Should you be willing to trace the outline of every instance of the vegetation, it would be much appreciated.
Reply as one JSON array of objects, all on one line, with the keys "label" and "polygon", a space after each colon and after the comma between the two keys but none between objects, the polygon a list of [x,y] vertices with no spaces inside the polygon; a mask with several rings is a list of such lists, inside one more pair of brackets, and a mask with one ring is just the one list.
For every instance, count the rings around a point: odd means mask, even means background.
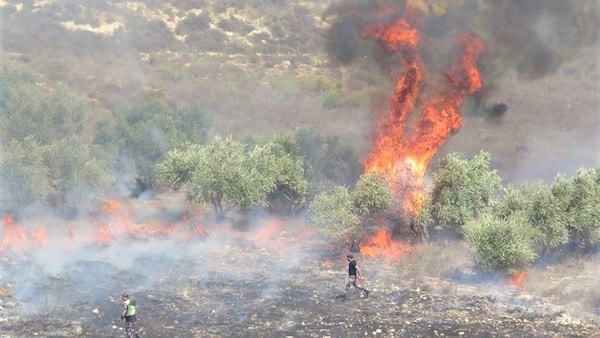
[{"label": "vegetation", "polygon": [[[269,212],[287,215],[307,214],[308,220],[333,242],[358,242],[370,233],[384,214],[398,216],[397,204],[384,179],[376,175],[364,175],[356,150],[334,134],[322,132],[308,123],[320,124],[322,115],[340,120],[366,110],[360,105],[379,98],[371,94],[382,81],[370,63],[386,63],[382,55],[371,55],[371,43],[351,33],[352,21],[339,21],[326,33],[316,23],[310,7],[327,6],[318,0],[289,5],[277,0],[265,7],[263,0],[253,0],[242,4],[229,1],[207,3],[199,12],[192,2],[177,2],[178,11],[148,19],[137,14],[123,15],[127,29],[122,27],[105,36],[84,31],[69,32],[57,21],[97,25],[99,20],[75,5],[66,10],[59,4],[36,8],[5,5],[3,45],[21,69],[31,69],[31,73],[0,69],[0,202],[5,208],[32,204],[77,205],[92,197],[114,192],[122,183],[134,197],[158,183],[170,189],[183,189],[192,201],[212,204],[219,220],[225,218],[229,209],[268,208]],[[600,169],[581,169],[573,177],[559,176],[550,184],[540,182],[504,187],[497,172],[491,169],[491,155],[483,151],[470,160],[455,152],[442,158],[432,172],[432,188],[421,211],[410,220],[387,220],[392,227],[412,227],[420,236],[441,225],[463,236],[477,251],[479,264],[487,268],[511,271],[532,264],[536,258],[565,247],[583,253],[600,243]],[[361,65],[354,68],[347,62],[342,72],[325,67],[323,48],[343,62],[360,60]],[[261,134],[269,119],[300,128]],[[224,131],[236,136],[242,129],[261,141],[236,139],[232,136],[208,138]],[[150,12],[159,5],[140,5],[138,13]],[[94,60],[88,64],[74,61],[84,54]],[[220,126],[214,129],[204,106]],[[335,7],[330,7],[324,18],[330,20]],[[168,26],[159,17],[165,17],[177,27]],[[60,54],[48,53],[52,49],[67,51]],[[50,14],[42,18],[35,16],[47,10]],[[245,127],[255,122],[254,130]],[[309,119],[296,118],[313,114]]]},{"label": "vegetation", "polygon": [[247,150],[244,144],[231,138],[223,138],[216,136],[211,143],[205,146],[191,144],[181,149],[176,149],[168,153],[165,161],[158,166],[159,179],[167,186],[174,189],[184,188],[192,200],[203,203],[212,203],[218,219],[223,220],[229,207],[235,206],[245,208],[259,205],[266,206],[268,195],[278,189],[288,191],[281,195],[293,200],[292,204],[296,204],[303,199],[306,184],[303,177],[301,164],[282,151],[276,152],[274,146],[270,143],[255,146],[252,150]]},{"label": "vegetation", "polygon": [[362,175],[353,191],[349,192],[347,188],[342,186],[337,186],[330,192],[322,192],[311,202],[308,219],[310,223],[333,242],[344,243],[348,244],[351,250],[358,250],[357,244],[373,230],[378,213],[390,207],[393,199],[388,185],[384,182],[382,177],[376,174]]},{"label": "vegetation", "polygon": [[478,216],[481,212],[487,206],[501,184],[501,180],[496,171],[490,169],[491,154],[482,151],[470,161],[463,159],[460,154],[454,153],[448,155],[441,159],[433,176],[434,185],[431,200],[432,215],[443,224],[454,224],[461,225],[472,218]]},{"label": "vegetation", "polygon": [[351,196],[346,187],[338,186],[330,193],[324,192],[316,196],[310,207],[309,222],[323,234],[333,243],[344,243],[346,248],[352,242],[352,238],[355,237],[357,229],[360,224],[360,219],[353,206]]},{"label": "vegetation", "polygon": [[155,166],[164,159],[167,152],[175,146],[184,142],[204,143],[208,127],[205,114],[199,107],[189,106],[170,108],[165,102],[158,100],[148,100],[116,113],[115,119],[103,122],[98,127],[95,142],[108,152],[116,165],[115,170],[123,175],[135,177],[138,185],[135,189],[139,192],[152,188],[155,182]]},{"label": "vegetation", "polygon": [[88,141],[83,133],[86,108],[84,101],[72,93],[68,87],[60,83],[54,88],[44,88],[37,85],[32,74],[4,70],[0,72],[0,136],[2,143],[7,145],[0,160],[0,175],[2,182],[0,189],[0,197],[5,205],[26,206],[35,202],[51,203],[57,206],[69,205],[77,206],[89,196],[105,191],[110,183],[109,176],[105,169],[107,163],[97,147]]},{"label": "vegetation", "polygon": [[530,264],[537,255],[532,247],[533,239],[535,236],[534,228],[520,215],[516,214],[507,219],[494,218],[492,215],[486,214],[480,218],[469,221],[463,228],[466,238],[476,249],[479,263],[484,267],[496,270],[501,270],[509,272],[513,272]]}]

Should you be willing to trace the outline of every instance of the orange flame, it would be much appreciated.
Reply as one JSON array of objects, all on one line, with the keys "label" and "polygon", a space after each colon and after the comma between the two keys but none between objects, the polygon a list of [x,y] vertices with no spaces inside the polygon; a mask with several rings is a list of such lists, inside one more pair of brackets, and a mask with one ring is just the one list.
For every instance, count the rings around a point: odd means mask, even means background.
[{"label": "orange flame", "polygon": [[103,224],[99,224],[98,226],[97,224],[97,229],[96,238],[97,242],[104,246],[109,245],[113,238],[114,238],[114,234],[110,225]]},{"label": "orange flame", "polygon": [[372,237],[367,241],[360,245],[360,253],[366,257],[385,257],[394,260],[398,260],[403,253],[409,251],[409,248],[404,246],[393,240],[392,236],[389,230],[385,228],[382,228]]},{"label": "orange flame", "polygon": [[521,290],[525,288],[526,278],[527,280],[527,275],[526,271],[522,270],[515,273],[508,279],[507,283],[512,286],[516,288]]},{"label": "orange flame", "polygon": [[21,250],[26,248],[27,242],[27,237],[24,231],[21,230],[14,227],[13,219],[11,215],[5,215],[2,220],[4,225],[4,236],[0,244],[0,252],[11,250]]},{"label": "orange flame", "polygon": [[259,230],[252,235],[252,240],[257,244],[265,244],[269,242],[276,235],[280,232],[283,222],[281,219],[272,219],[261,223]]},{"label": "orange flame", "polygon": [[484,47],[483,41],[465,34],[459,36],[456,41],[463,47],[463,54],[453,67],[446,73],[445,89],[434,91],[429,99],[424,100],[422,106],[417,107],[425,79],[425,66],[418,48],[420,41],[418,28],[419,20],[414,18],[415,12],[409,10],[405,16],[392,20],[388,24],[369,26],[363,29],[363,36],[379,39],[389,51],[399,53],[404,62],[402,70],[395,87],[388,114],[377,121],[377,135],[371,151],[363,163],[366,172],[377,171],[391,177],[390,185],[396,192],[410,190],[405,196],[405,208],[411,215],[417,215],[421,209],[426,197],[423,186],[423,178],[428,165],[439,149],[446,141],[451,133],[460,129],[462,120],[459,109],[465,97],[479,90],[482,84],[481,76],[476,67],[477,60]]},{"label": "orange flame", "polygon": [[34,229],[32,234],[35,240],[35,245],[38,246],[42,246],[46,244],[48,242],[46,230],[42,228],[37,228],[35,229]]}]

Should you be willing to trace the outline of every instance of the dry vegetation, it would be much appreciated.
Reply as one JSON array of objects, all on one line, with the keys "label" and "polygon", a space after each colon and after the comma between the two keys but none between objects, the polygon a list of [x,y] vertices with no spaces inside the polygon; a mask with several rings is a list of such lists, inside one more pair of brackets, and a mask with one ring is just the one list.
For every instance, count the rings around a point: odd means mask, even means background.
[{"label": "dry vegetation", "polygon": [[[209,239],[190,245],[191,252],[202,253],[203,257],[142,256],[133,270],[112,265],[97,257],[71,265],[57,277],[32,281],[33,289],[17,276],[41,269],[29,258],[3,258],[0,273],[0,327],[9,337],[54,336],[117,337],[121,332],[115,309],[119,292],[132,278],[142,282],[136,287],[141,301],[141,326],[148,337],[267,336],[491,336],[598,336],[600,300],[598,288],[598,258],[568,258],[561,264],[539,265],[527,272],[527,280],[519,289],[506,284],[506,276],[485,274],[473,266],[472,252],[461,243],[441,241],[414,248],[395,263],[377,259],[361,260],[374,292],[369,300],[341,296],[345,266],[336,257],[294,242],[294,229],[289,229],[272,242],[258,244],[226,236],[225,243]],[[362,154],[367,153],[375,116],[386,109],[385,102],[393,86],[386,72],[371,57],[340,65],[326,55],[326,33],[329,23],[320,18],[329,6],[328,1],[201,1],[201,9],[196,1],[94,1],[95,8],[86,8],[79,0],[22,2],[0,0],[1,57],[2,66],[31,70],[47,83],[64,82],[94,105],[88,120],[91,129],[97,120],[109,118],[115,110],[150,97],[160,97],[173,104],[197,103],[210,113],[213,134],[267,134],[311,123],[351,144]],[[483,149],[492,153],[494,164],[508,183],[540,178],[550,179],[558,172],[570,173],[580,166],[593,167],[600,165],[599,110],[600,47],[591,45],[548,76],[527,82],[510,70],[484,97],[484,107],[466,105],[464,127],[444,146],[440,155],[456,150],[471,156]],[[443,1],[412,1],[419,7],[437,15],[448,9]],[[496,103],[506,103],[509,111],[500,118],[491,118],[481,111]],[[340,96],[336,105],[323,104],[328,88]],[[15,294],[18,290],[34,290],[22,304],[17,303]],[[33,302],[38,308],[34,316],[22,309]],[[33,296],[46,297],[46,306]],[[280,248],[298,248],[292,254]]]}]

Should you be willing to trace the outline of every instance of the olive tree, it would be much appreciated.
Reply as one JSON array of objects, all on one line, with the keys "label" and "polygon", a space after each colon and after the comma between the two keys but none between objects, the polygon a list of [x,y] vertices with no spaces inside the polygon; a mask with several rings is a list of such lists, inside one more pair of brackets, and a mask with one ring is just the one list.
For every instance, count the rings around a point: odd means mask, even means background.
[{"label": "olive tree", "polygon": [[144,190],[153,186],[155,182],[155,168],[157,164],[163,161],[167,152],[175,146],[184,142],[203,143],[206,135],[206,121],[204,113],[200,108],[192,106],[171,108],[162,100],[148,100],[119,111],[115,113],[115,119],[99,123],[95,138],[95,142],[103,147],[112,154],[117,165],[117,171],[125,176],[137,180],[138,189]]},{"label": "olive tree", "polygon": [[556,177],[551,189],[558,208],[563,214],[564,220],[569,232],[570,242],[583,249],[587,248],[600,241],[600,168],[592,169],[586,169],[580,168],[573,177],[569,178],[560,175]]},{"label": "olive tree", "polygon": [[276,183],[276,188],[270,192],[267,198],[270,210],[282,212],[287,209],[291,214],[295,214],[296,210],[305,204],[307,195],[308,183],[305,177],[305,173],[303,163],[303,158],[284,144],[276,140],[267,142],[271,152],[275,155],[275,165],[266,169],[271,170]]},{"label": "olive tree", "polygon": [[49,144],[62,138],[66,135],[82,135],[86,106],[83,100],[71,93],[68,87],[64,84],[58,83],[55,88],[45,89],[33,82],[22,80],[9,86],[5,84],[4,101],[0,108],[0,126],[2,130],[0,134],[5,142],[12,140],[22,141],[31,136],[41,144]]},{"label": "olive tree", "polygon": [[320,192],[311,203],[309,209],[309,222],[328,238],[334,241],[349,241],[351,250],[356,250],[361,239],[371,231],[378,213],[390,207],[393,199],[390,188],[378,173],[372,173],[361,176],[354,190],[350,193],[346,187],[338,186],[330,192]]},{"label": "olive tree", "polygon": [[322,192],[316,196],[310,205],[308,221],[312,225],[327,238],[335,243],[344,242],[351,243],[355,233],[361,221],[354,207],[351,195],[347,189],[342,186],[338,186],[330,192]]},{"label": "olive tree", "polygon": [[511,273],[529,265],[537,256],[533,246],[534,238],[538,236],[537,231],[526,219],[521,213],[515,213],[507,218],[499,218],[489,214],[485,214],[480,218],[468,220],[462,228],[465,237],[468,242],[476,248],[477,254],[477,260],[480,265],[491,270],[500,270]]},{"label": "olive tree", "polygon": [[192,200],[203,203],[212,203],[218,219],[223,219],[227,211],[232,207],[241,207],[264,206],[268,203],[267,196],[281,186],[286,186],[300,196],[306,183],[302,182],[301,167],[299,163],[287,158],[284,154],[275,152],[271,143],[256,146],[248,151],[245,144],[235,140],[231,137],[223,138],[217,135],[209,144],[204,146],[191,144],[173,150],[168,153],[165,160],[157,166],[158,177],[160,182],[171,188],[176,189],[184,188]]},{"label": "olive tree", "polygon": [[48,179],[50,174],[49,169],[44,162],[44,149],[39,142],[30,137],[21,142],[14,140],[9,144],[0,164],[0,197],[4,205],[22,206],[37,201],[43,201],[52,191],[51,183]]},{"label": "olive tree", "polygon": [[53,200],[64,206],[66,201],[71,206],[77,206],[84,202],[85,198],[92,199],[98,192],[104,192],[110,183],[109,176],[105,171],[106,164],[99,155],[99,151],[92,146],[81,143],[76,136],[71,136],[47,145],[42,145],[32,137],[28,137],[23,142],[14,140],[10,143],[0,163],[0,175],[2,183],[0,187],[0,194],[6,203],[15,203],[22,206],[35,202],[46,202]]},{"label": "olive tree", "polygon": [[569,240],[569,234],[564,214],[560,209],[558,201],[553,195],[550,186],[540,181],[530,183],[526,183],[517,188],[517,187],[510,186],[504,190],[504,194],[493,203],[493,212],[498,218],[505,219],[510,217],[514,214],[519,214],[523,215],[525,221],[530,225],[539,230],[539,235],[535,240],[538,251],[543,252],[549,249],[565,243]]},{"label": "olive tree", "polygon": [[458,153],[452,153],[440,159],[436,171],[433,175],[433,188],[431,196],[431,210],[432,216],[443,224],[462,224],[476,216],[489,205],[491,199],[501,185],[501,179],[495,170],[490,169],[491,154],[482,151],[471,160],[463,159]]},{"label": "olive tree", "polygon": [[393,195],[388,185],[384,180],[384,178],[377,173],[363,174],[357,183],[355,188],[352,193],[352,200],[357,213],[360,215],[371,215],[379,211],[389,208],[393,200]]}]

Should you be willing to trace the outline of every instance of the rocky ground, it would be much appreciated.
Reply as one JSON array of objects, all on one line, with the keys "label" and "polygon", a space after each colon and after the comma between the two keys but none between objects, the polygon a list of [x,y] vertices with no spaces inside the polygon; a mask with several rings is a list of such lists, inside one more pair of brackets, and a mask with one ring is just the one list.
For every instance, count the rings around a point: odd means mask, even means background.
[{"label": "rocky ground", "polygon": [[[60,272],[50,276],[33,258],[3,258],[0,296],[0,329],[2,338],[33,337],[123,337],[123,322],[119,322],[120,294],[125,289],[138,301],[139,315],[138,327],[143,337],[355,337],[363,336],[402,337],[588,337],[599,336],[600,321],[597,314],[578,312],[553,304],[550,298],[536,297],[493,276],[473,275],[469,278],[458,278],[456,271],[453,277],[432,277],[414,274],[405,261],[358,257],[371,293],[367,299],[356,290],[345,291],[346,274],[344,256],[325,252],[318,241],[310,240],[306,234],[283,231],[268,241],[246,233],[243,237],[230,233],[192,241],[183,241],[172,247],[161,241],[140,243],[155,248],[155,254],[138,255],[130,265],[106,261],[107,253],[121,255],[117,244],[102,248],[87,248],[95,254],[64,266]],[[140,251],[138,246],[129,249]]]}]

